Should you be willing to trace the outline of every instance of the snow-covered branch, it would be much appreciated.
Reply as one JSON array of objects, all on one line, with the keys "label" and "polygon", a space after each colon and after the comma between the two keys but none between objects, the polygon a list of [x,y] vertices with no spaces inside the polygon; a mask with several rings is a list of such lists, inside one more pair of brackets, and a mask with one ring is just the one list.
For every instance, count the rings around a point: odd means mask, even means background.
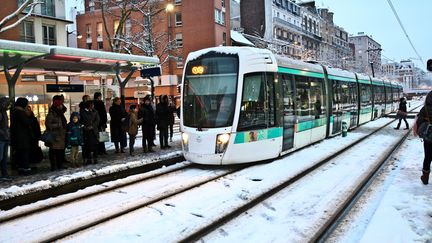
[{"label": "snow-covered branch", "polygon": [[[9,15],[3,18],[0,22],[0,33],[16,27],[17,26],[34,12],[35,7],[39,4],[42,4],[43,2],[39,0],[26,0],[18,9]],[[19,16],[25,12],[27,7],[29,9],[25,16],[20,17]],[[7,24],[14,19],[19,17],[19,19],[16,21],[8,25]]]}]

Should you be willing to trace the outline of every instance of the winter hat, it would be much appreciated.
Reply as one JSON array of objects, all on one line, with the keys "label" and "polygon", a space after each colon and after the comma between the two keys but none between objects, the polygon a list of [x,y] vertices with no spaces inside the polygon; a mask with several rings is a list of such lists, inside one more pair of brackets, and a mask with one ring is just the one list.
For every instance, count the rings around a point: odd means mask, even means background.
[{"label": "winter hat", "polygon": [[76,117],[77,117],[79,121],[80,117],[80,116],[78,112],[73,112],[70,117],[70,122],[73,122],[73,118]]},{"label": "winter hat", "polygon": [[15,106],[21,107],[22,108],[26,108],[29,102],[26,98],[20,97],[15,101]]},{"label": "winter hat", "polygon": [[136,109],[136,105],[130,105],[129,109],[131,110],[135,110]]}]

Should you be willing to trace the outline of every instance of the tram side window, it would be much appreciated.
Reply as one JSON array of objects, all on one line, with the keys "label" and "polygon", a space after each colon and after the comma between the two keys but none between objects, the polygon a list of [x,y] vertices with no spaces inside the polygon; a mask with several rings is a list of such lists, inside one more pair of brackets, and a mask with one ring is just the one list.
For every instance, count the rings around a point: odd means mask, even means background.
[{"label": "tram side window", "polygon": [[243,88],[243,92],[240,110],[240,115],[238,129],[240,131],[265,128],[267,127],[266,115],[265,102],[265,93],[266,95],[264,73],[254,73],[245,75]]},{"label": "tram side window", "polygon": [[323,90],[322,84],[324,83],[320,80],[315,78],[310,78],[310,106],[312,110],[313,115],[316,119],[321,117],[325,112],[325,108],[323,104],[324,104],[322,89]]},{"label": "tram side window", "polygon": [[353,106],[355,107],[357,103],[358,98],[357,89],[357,84],[355,83],[350,83],[349,85],[351,96]]},{"label": "tram side window", "polygon": [[309,101],[310,99],[310,88],[309,83],[307,77],[299,76],[295,76],[296,90],[296,115],[298,116],[299,120],[302,120],[310,118],[311,114],[311,110]]},{"label": "tram side window", "polygon": [[340,108],[340,92],[338,82],[337,80],[330,80],[332,84],[333,96],[333,106],[332,108],[333,114],[336,114]]},{"label": "tram side window", "polygon": [[268,109],[268,114],[267,112],[268,118],[268,126],[272,128],[275,124],[275,86],[274,88],[275,75],[272,73],[267,73],[266,76],[266,89],[267,101],[265,107],[269,108]]},{"label": "tram side window", "polygon": [[348,83],[344,82],[338,82],[340,83],[341,97],[341,101],[343,109],[344,110],[346,110],[351,107],[351,101],[350,94],[349,90]]},{"label": "tram side window", "polygon": [[364,107],[371,105],[371,92],[370,85],[366,84],[360,84],[361,93],[361,97],[360,102],[361,102],[361,106]]},{"label": "tram side window", "polygon": [[284,115],[288,116],[289,115],[294,115],[294,91],[292,85],[294,81],[293,80],[293,75],[283,74],[282,77],[282,81],[284,97],[283,100],[284,100],[283,105],[284,103]]}]

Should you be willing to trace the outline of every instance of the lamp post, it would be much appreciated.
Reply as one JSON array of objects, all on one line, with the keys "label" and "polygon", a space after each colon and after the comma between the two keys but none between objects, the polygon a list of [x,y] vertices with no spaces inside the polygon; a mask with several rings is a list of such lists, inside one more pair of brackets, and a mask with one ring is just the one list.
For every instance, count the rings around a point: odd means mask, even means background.
[{"label": "lamp post", "polygon": [[[154,55],[154,50],[152,30],[152,16],[154,16],[165,10],[166,14],[167,13],[174,11],[174,6],[172,3],[168,3],[165,7],[158,10],[152,13],[151,11],[146,12],[144,16],[147,21],[146,30],[148,34],[148,41],[149,51],[148,49],[147,53],[150,57]],[[154,98],[154,79],[150,77],[149,78],[151,82],[151,93],[152,101]]]}]

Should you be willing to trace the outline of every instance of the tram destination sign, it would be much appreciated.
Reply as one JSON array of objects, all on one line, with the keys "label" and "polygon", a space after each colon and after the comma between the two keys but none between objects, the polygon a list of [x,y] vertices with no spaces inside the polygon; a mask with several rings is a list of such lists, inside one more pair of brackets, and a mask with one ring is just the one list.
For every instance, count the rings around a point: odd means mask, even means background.
[{"label": "tram destination sign", "polygon": [[84,85],[79,85],[61,84],[63,85],[55,84],[46,84],[46,92],[57,92],[55,93],[62,92],[71,93],[80,92],[84,92]]}]

